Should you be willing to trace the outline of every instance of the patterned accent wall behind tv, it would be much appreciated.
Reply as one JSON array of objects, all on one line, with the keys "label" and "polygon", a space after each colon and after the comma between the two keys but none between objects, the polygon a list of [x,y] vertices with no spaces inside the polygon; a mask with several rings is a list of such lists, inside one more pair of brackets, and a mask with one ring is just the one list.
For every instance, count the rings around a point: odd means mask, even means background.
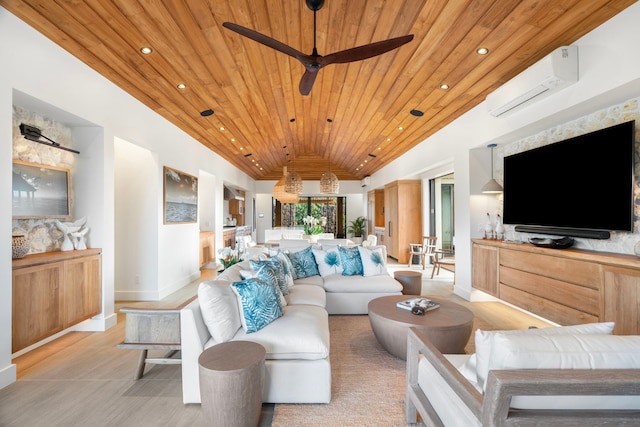
[{"label": "patterned accent wall behind tv", "polygon": [[[634,200],[634,232],[611,232],[611,238],[607,240],[576,238],[575,248],[606,252],[634,254],[634,246],[640,242],[640,165],[639,161],[640,143],[640,98],[634,98],[624,102],[565,123],[511,143],[498,145],[495,150],[494,167],[494,176],[498,182],[503,183],[503,158],[507,156],[553,143],[632,120],[636,120],[635,137],[636,142]],[[505,238],[509,240],[527,241],[531,237],[553,237],[516,232],[513,225],[505,225]],[[498,203],[500,214],[502,209],[502,201],[501,196]],[[606,199],[602,199],[599,203],[606,203]],[[594,190],[594,196],[597,196],[597,190]]]}]

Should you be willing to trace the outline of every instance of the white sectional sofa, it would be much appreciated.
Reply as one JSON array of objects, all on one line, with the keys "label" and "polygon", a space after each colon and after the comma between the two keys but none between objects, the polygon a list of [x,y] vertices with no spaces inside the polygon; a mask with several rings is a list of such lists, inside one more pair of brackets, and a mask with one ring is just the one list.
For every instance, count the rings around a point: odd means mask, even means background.
[{"label": "white sectional sofa", "polygon": [[612,323],[603,323],[520,331],[476,332],[476,353],[472,355],[442,355],[417,329],[411,328],[408,334],[406,416],[407,424],[416,423],[418,412],[426,425],[455,427],[520,425],[565,426],[640,425],[640,336],[609,336],[613,328]]},{"label": "white sectional sofa", "polygon": [[228,302],[236,299],[230,284],[242,281],[241,270],[250,270],[249,261],[243,261],[227,269],[212,282],[205,282],[200,285],[199,296],[180,310],[183,403],[200,403],[198,358],[204,349],[222,342],[224,338],[214,339],[210,328],[212,311],[216,313],[218,326],[228,332],[226,339],[254,341],[263,345],[267,351],[265,380],[263,390],[263,401],[273,403],[328,403],[331,398],[331,371],[329,355],[330,341],[328,319],[328,314],[366,314],[368,301],[379,296],[402,294],[402,285],[388,274],[371,276],[343,276],[339,274],[325,276],[315,275],[295,280],[285,297],[287,303],[282,309],[283,315],[256,332],[248,333],[241,327],[234,326],[229,329],[232,317],[239,315],[231,313],[233,306],[223,304],[224,298]]}]

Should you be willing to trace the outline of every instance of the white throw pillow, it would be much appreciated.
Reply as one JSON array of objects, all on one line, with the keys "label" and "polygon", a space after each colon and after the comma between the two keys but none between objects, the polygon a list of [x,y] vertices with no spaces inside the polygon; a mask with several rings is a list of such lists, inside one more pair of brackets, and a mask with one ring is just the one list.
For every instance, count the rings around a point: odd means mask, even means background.
[{"label": "white throw pillow", "polygon": [[198,298],[201,311],[204,322],[215,341],[219,343],[229,341],[236,333],[241,326],[241,319],[236,295],[228,283],[219,283],[206,281],[199,284],[198,291]]},{"label": "white throw pillow", "polygon": [[615,322],[605,322],[603,323],[593,323],[580,325],[520,330],[496,331],[483,331],[478,329],[475,334],[475,349],[477,360],[477,376],[480,387],[484,388],[489,368],[489,363],[492,357],[491,351],[494,337],[498,334],[511,335],[524,335],[528,336],[549,335],[593,334],[611,334],[615,325]]},{"label": "white throw pillow", "polygon": [[342,274],[343,269],[337,247],[323,250],[317,249],[312,249],[313,254],[321,277],[324,277],[335,274]]},{"label": "white throw pillow", "polygon": [[388,274],[386,266],[384,254],[381,248],[370,249],[358,245],[358,248],[363,266],[364,276],[384,275]]},{"label": "white throw pillow", "polygon": [[[590,335],[586,334],[564,335],[516,335],[496,334],[493,340],[489,370],[552,369],[640,369],[640,336]],[[636,396],[549,396],[513,396],[511,407],[522,408],[567,409],[590,409],[595,410],[640,407],[640,399]]]}]

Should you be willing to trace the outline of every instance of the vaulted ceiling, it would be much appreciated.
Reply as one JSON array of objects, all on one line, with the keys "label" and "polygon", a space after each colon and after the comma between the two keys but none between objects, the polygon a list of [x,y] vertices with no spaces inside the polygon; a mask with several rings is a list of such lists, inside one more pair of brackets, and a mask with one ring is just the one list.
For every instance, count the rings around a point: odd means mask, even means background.
[{"label": "vaulted ceiling", "polygon": [[[280,179],[283,165],[295,170],[306,180],[317,180],[329,167],[342,180],[369,176],[485,99],[486,95],[558,47],[568,45],[635,2],[629,0],[327,0],[317,14],[317,51],[322,55],[413,33],[413,41],[379,56],[346,64],[333,64],[321,69],[309,96],[301,95],[298,86],[305,69],[299,61],[221,26],[228,21],[254,30],[310,55],[314,45],[314,13],[300,0],[0,0],[1,5],[139,100],[255,179]],[[479,47],[488,49],[486,56],[475,53]],[[151,47],[151,54],[140,53],[143,47]],[[207,110],[214,110],[212,115],[200,115]]]}]

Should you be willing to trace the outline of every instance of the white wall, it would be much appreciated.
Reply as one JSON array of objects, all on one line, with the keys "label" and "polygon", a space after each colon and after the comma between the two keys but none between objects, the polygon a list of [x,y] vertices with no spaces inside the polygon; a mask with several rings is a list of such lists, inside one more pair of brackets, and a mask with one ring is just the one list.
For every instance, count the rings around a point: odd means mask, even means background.
[{"label": "white wall", "polygon": [[[51,118],[66,123],[75,116],[93,125],[85,130],[73,124],[75,138],[80,138],[80,163],[90,178],[77,184],[78,205],[89,212],[91,245],[102,248],[103,315],[93,319],[88,327],[98,330],[115,324],[114,295],[120,292],[149,295],[152,299],[161,298],[199,275],[199,224],[167,225],[162,224],[162,166],[168,166],[195,176],[202,172],[215,177],[213,208],[216,219],[222,216],[222,178],[238,187],[253,191],[255,181],[107,80],[5,10],[0,8],[0,137],[5,141],[12,141],[12,107],[15,92],[23,93],[37,100],[32,106],[39,115],[59,114]],[[10,257],[11,211],[3,208],[0,212],[0,249],[0,388],[15,380],[15,367],[11,363],[11,264]],[[116,210],[116,171],[119,167],[116,152],[116,138],[148,152],[142,165],[148,188],[138,195],[143,212]],[[11,206],[11,143],[0,144],[0,193],[5,195],[3,206]],[[117,229],[117,224],[126,224],[129,218],[137,227],[132,235]],[[213,225],[219,245],[222,238],[222,222]],[[119,259],[141,260],[140,264],[116,262],[116,245]],[[116,281],[116,264],[125,265],[124,272],[118,271],[118,277],[124,277],[123,282]],[[132,174],[130,165],[122,165],[125,176]],[[124,200],[133,201],[137,195],[124,193]],[[148,200],[147,190],[156,196]],[[136,285],[136,276],[140,276],[140,285]]]},{"label": "white wall", "polygon": [[495,196],[482,195],[479,188],[491,177],[489,150],[485,147],[490,143],[505,144],[640,95],[640,56],[633,53],[637,51],[637,41],[640,36],[640,26],[636,25],[640,17],[640,4],[636,3],[620,14],[576,42],[579,47],[579,60],[580,78],[579,82],[507,117],[495,118],[488,114],[484,103],[479,105],[378,172],[371,177],[372,187],[377,188],[395,179],[415,178],[426,171],[436,168],[452,160],[455,180],[456,272],[455,292],[466,298],[471,298],[471,238],[480,236],[479,225],[483,223],[486,212],[495,212],[500,203]]}]

